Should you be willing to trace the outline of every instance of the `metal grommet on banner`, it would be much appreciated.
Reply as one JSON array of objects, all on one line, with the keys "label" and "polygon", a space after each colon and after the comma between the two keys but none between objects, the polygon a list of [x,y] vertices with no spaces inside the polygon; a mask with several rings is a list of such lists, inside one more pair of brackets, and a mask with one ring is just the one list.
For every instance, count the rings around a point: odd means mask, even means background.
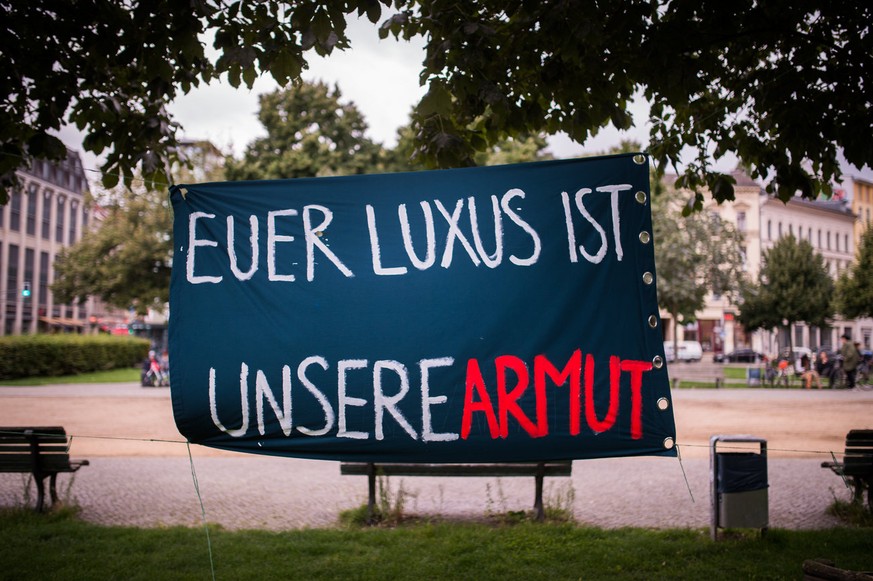
[{"label": "metal grommet on banner", "polygon": [[654,277],[652,273],[647,271],[643,273],[642,278],[643,282],[647,285],[651,285],[654,281]]},{"label": "metal grommet on banner", "polygon": [[668,437],[664,439],[663,444],[664,448],[668,450],[672,449],[674,446],[674,441],[672,437]]},{"label": "metal grommet on banner", "polygon": [[648,323],[651,328],[656,328],[658,323],[658,320],[656,315],[650,315],[648,318]]},{"label": "metal grommet on banner", "polygon": [[638,203],[643,204],[646,202],[647,198],[646,193],[642,191],[637,191],[635,194],[635,198]]},{"label": "metal grommet on banner", "polygon": [[641,154],[635,154],[633,158],[634,163],[641,165],[645,163],[646,159],[645,155]]},{"label": "metal grommet on banner", "polygon": [[663,367],[663,358],[660,356],[655,356],[652,361],[653,366],[654,368],[659,369]]},{"label": "metal grommet on banner", "polygon": [[642,231],[639,235],[639,239],[641,243],[646,244],[650,242],[651,238],[650,234],[646,231]]},{"label": "metal grommet on banner", "polygon": [[668,409],[669,407],[669,402],[667,398],[662,397],[657,400],[657,406],[659,410],[664,411]]}]

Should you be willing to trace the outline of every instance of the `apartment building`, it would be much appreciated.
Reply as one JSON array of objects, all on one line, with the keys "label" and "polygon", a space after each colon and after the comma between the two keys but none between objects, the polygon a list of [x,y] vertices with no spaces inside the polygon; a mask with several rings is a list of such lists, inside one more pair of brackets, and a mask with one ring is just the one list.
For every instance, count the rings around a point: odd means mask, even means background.
[{"label": "apartment building", "polygon": [[[744,269],[752,280],[756,280],[761,267],[763,254],[782,237],[791,236],[808,241],[816,252],[822,255],[830,274],[835,278],[853,263],[856,245],[855,230],[858,220],[850,200],[840,199],[811,201],[796,198],[784,203],[767,195],[762,188],[741,170],[735,170],[732,175],[736,181],[734,202],[719,205],[710,200],[704,211],[716,212],[724,219],[734,224],[745,236]],[[873,320],[866,319],[847,321],[837,318],[830,327],[818,328],[799,323],[788,329],[769,331],[763,329],[749,334],[735,321],[739,309],[723,297],[708,295],[704,309],[698,314],[697,321],[681,328],[682,338],[699,340],[707,350],[728,352],[741,347],[750,347],[760,352],[774,354],[787,345],[789,331],[794,344],[814,348],[825,345],[839,346],[839,336],[846,332],[869,349],[873,332]]]},{"label": "apartment building", "polygon": [[77,242],[94,221],[86,199],[88,185],[79,154],[69,150],[66,159],[59,162],[35,161],[31,167],[17,171],[20,187],[12,192],[8,203],[0,208],[0,335],[23,334],[42,332],[88,332],[111,321],[104,307],[96,300],[90,299],[84,304],[61,304],[54,298],[50,287],[54,280],[54,260],[62,249]]},{"label": "apartment building", "polygon": [[873,218],[873,170],[866,168],[860,170],[850,167],[845,169],[843,180],[836,193],[837,196],[850,200],[852,212],[858,217],[854,229],[854,239],[857,246],[864,231],[869,227]]}]

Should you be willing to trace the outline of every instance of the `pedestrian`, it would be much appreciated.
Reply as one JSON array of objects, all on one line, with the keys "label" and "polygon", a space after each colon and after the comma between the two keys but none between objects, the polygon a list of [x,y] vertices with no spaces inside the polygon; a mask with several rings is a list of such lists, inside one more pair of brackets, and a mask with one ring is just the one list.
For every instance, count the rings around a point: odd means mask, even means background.
[{"label": "pedestrian", "polygon": [[840,351],[842,358],[842,363],[846,378],[846,388],[850,389],[854,388],[856,372],[860,361],[860,354],[847,333],[842,336],[842,345]]},{"label": "pedestrian", "polygon": [[829,358],[827,351],[822,350],[819,354],[818,360],[816,362],[816,370],[820,378],[825,377],[828,379],[829,384],[829,388],[833,389],[834,383],[834,376],[833,363]]},{"label": "pedestrian", "polygon": [[821,389],[820,377],[818,372],[814,366],[810,364],[810,356],[804,353],[801,358],[802,375],[801,376],[804,382],[805,389],[811,389],[813,381],[815,383],[817,389]]}]

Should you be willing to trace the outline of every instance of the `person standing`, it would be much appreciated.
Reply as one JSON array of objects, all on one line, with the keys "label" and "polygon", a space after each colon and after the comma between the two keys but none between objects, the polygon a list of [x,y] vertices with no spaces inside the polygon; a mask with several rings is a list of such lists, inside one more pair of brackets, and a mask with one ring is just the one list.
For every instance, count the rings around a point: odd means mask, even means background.
[{"label": "person standing", "polygon": [[860,354],[847,333],[842,336],[842,345],[840,351],[842,358],[842,363],[846,378],[846,387],[850,389],[854,388],[856,372],[860,361]]}]

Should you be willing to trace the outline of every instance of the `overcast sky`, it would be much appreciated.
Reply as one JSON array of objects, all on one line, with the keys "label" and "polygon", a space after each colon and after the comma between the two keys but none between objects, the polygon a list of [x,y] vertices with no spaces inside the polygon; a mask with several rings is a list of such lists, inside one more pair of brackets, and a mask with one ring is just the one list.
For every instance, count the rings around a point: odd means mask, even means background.
[{"label": "overcast sky", "polygon": [[[311,67],[302,74],[304,79],[338,85],[344,102],[353,102],[363,115],[369,127],[368,137],[386,146],[395,146],[397,129],[408,123],[410,110],[426,91],[418,83],[424,52],[423,39],[406,42],[392,39],[379,40],[376,26],[363,19],[350,22],[348,32],[352,48],[323,59],[311,51],[307,55]],[[217,82],[195,89],[170,104],[168,108],[183,128],[182,136],[192,139],[207,139],[223,150],[240,155],[248,143],[266,133],[257,119],[258,95],[277,89],[277,84],[267,75],[258,79],[252,89],[235,89],[225,82]],[[604,151],[616,144],[623,138],[632,138],[644,144],[647,140],[647,130],[644,125],[648,107],[643,103],[635,103],[631,110],[640,128],[622,134],[610,127],[603,130],[582,147],[563,136],[550,137],[550,151],[557,157],[573,157],[580,154]],[[66,128],[59,133],[67,145],[81,152],[86,169],[96,170],[101,163],[94,156],[82,150],[81,143],[82,135],[73,128]],[[96,172],[89,172],[89,177],[97,179]]]},{"label": "overcast sky", "polygon": [[[396,144],[396,129],[408,123],[411,109],[424,93],[426,88],[419,86],[419,75],[424,54],[424,41],[419,38],[411,42],[379,39],[377,28],[365,19],[350,22],[348,33],[353,48],[326,58],[309,56],[310,67],[302,76],[309,81],[322,81],[339,86],[343,100],[353,102],[362,113],[369,127],[369,138],[388,147]],[[259,79],[252,90],[235,90],[226,83],[201,88],[179,99],[171,105],[171,110],[185,128],[185,136],[189,138],[207,138],[218,146],[241,154],[246,144],[265,133],[257,120],[258,94],[276,90],[277,86],[268,75]],[[585,152],[603,151],[618,143],[623,135],[610,127],[586,144]],[[558,157],[573,157],[584,150],[564,136],[550,140],[552,153]],[[642,124],[648,112],[644,103],[638,103],[632,109],[636,119]],[[646,143],[647,129],[641,128],[624,135]]]}]

